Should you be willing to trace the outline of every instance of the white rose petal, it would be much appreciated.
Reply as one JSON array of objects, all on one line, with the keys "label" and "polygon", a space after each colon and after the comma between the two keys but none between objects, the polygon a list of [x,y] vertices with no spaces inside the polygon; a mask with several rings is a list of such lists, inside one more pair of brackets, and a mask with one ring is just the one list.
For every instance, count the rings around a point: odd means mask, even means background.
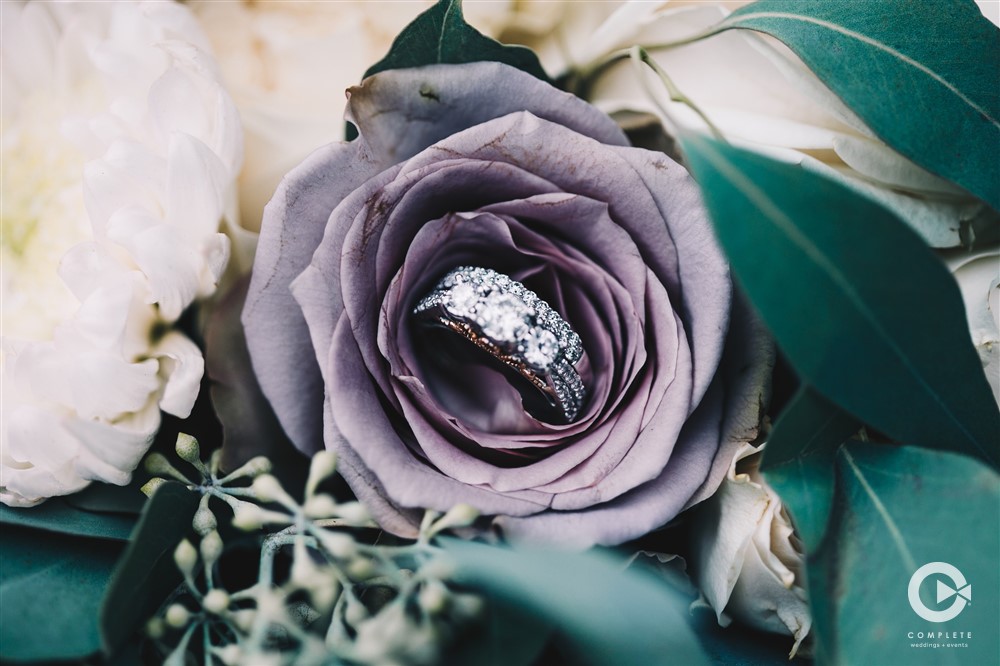
[{"label": "white rose petal", "polygon": [[[833,178],[893,210],[934,247],[955,247],[963,244],[965,227],[997,215],[964,190],[930,173],[885,145],[782,43],[751,31],[731,30],[680,47],[650,52],[682,92],[695,102],[717,128],[735,145],[767,154],[784,150],[796,153],[792,161]],[[582,33],[573,40],[590,44],[586,62],[596,62],[612,51],[635,44],[650,45],[674,42],[698,35],[728,15],[723,4],[646,3],[632,2],[626,3],[589,38]],[[631,63],[620,63],[608,69],[594,84],[588,96],[598,107],[610,113],[625,110],[649,113],[688,129],[708,131],[703,119],[684,104],[670,101],[663,89],[653,102]],[[662,118],[661,106],[670,116]],[[730,8],[741,3],[724,3]]]},{"label": "white rose petal", "polygon": [[189,10],[178,4],[157,2],[3,4],[2,114],[3,188],[3,337],[0,355],[4,398],[0,406],[0,502],[25,507],[51,496],[75,492],[94,480],[125,485],[159,429],[161,411],[188,416],[199,390],[204,364],[198,347],[171,326],[196,298],[212,295],[229,259],[230,242],[221,232],[235,222],[234,183],[242,153],[241,133],[233,104],[221,86],[206,40]]},{"label": "white rose petal", "polygon": [[953,247],[962,243],[962,225],[975,221],[983,212],[986,206],[977,200],[968,198],[954,199],[922,198],[891,189],[863,178],[857,173],[845,166],[837,167],[817,159],[799,150],[734,141],[736,145],[756,151],[775,159],[801,165],[804,169],[816,172],[880,203],[896,213],[931,246],[940,248]]},{"label": "white rose petal", "polygon": [[963,191],[957,186],[926,171],[903,157],[881,142],[875,139],[845,135],[834,137],[833,148],[846,165],[852,168],[861,176],[889,187],[917,194],[963,196]]},{"label": "white rose petal", "polygon": [[811,619],[801,578],[803,556],[800,544],[778,497],[758,472],[760,449],[745,443],[739,451],[729,472],[716,494],[706,501],[693,528],[692,563],[696,581],[706,602],[715,611],[720,624],[726,626],[734,618],[759,629],[792,636],[794,640],[790,656],[794,655],[811,629]]},{"label": "white rose petal", "polygon": [[971,338],[980,356],[984,371],[996,401],[1000,406],[1000,247],[972,253],[958,252],[946,260],[959,286],[965,307]]}]

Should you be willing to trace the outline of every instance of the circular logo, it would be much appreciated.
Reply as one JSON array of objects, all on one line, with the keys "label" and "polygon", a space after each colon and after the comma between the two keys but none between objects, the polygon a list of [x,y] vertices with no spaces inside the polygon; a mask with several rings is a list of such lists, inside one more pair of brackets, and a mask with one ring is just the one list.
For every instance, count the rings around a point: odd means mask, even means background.
[{"label": "circular logo", "polygon": [[[925,620],[938,623],[949,621],[958,616],[971,601],[971,587],[964,576],[956,567],[944,562],[931,562],[920,567],[911,577],[908,587],[908,597],[910,605],[916,614]],[[936,599],[938,605],[950,598],[955,597],[951,605],[943,610],[933,610],[927,607],[921,600],[920,593],[921,586],[926,579],[933,574],[939,574],[945,576],[951,580],[951,586],[941,580],[937,580]]]}]

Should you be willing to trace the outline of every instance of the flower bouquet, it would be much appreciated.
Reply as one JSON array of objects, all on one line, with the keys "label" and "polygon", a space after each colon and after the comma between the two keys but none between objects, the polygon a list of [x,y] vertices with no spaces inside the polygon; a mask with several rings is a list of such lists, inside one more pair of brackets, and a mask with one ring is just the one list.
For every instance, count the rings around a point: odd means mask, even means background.
[{"label": "flower bouquet", "polygon": [[996,3],[812,0],[737,2],[170,2],[2,3],[2,449],[0,453],[0,659],[16,663],[199,664],[779,664],[1000,664],[1000,94],[1000,12]]}]

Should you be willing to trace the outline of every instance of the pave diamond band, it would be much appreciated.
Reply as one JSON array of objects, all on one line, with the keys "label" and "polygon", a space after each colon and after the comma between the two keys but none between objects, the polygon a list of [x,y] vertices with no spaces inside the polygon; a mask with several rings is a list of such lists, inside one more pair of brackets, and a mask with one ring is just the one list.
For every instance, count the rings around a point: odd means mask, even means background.
[{"label": "pave diamond band", "polygon": [[585,398],[585,386],[575,366],[583,357],[583,347],[580,337],[551,306],[522,284],[506,275],[487,268],[462,266],[452,270],[418,303],[412,313],[422,321],[444,327],[469,340],[521,375],[543,394],[560,419],[570,422],[576,418]]}]

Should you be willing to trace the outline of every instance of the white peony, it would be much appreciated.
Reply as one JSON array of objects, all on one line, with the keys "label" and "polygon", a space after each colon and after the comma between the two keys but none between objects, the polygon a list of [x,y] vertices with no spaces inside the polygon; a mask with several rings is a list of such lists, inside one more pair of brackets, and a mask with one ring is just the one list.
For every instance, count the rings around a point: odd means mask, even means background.
[{"label": "white peony", "polygon": [[[732,30],[683,46],[650,53],[686,96],[695,102],[732,143],[820,172],[893,209],[934,247],[953,247],[969,242],[977,226],[997,217],[981,202],[954,185],[922,169],[883,144],[788,48],[771,38],[747,30]],[[623,48],[680,41],[699,34],[725,17],[732,8],[745,3],[635,2],[622,3],[605,22],[580,29],[570,42],[576,45],[568,59],[571,66],[582,69]],[[687,128],[705,131],[707,126],[687,105],[671,102],[662,85],[656,82],[658,107],[643,87],[640,76],[654,80],[650,72],[638,72],[628,60],[608,68],[595,82],[587,98],[609,113],[627,110],[662,116],[661,107],[669,112],[669,120]]]},{"label": "white peony", "polygon": [[794,636],[790,657],[796,653],[811,629],[811,619],[802,580],[804,561],[801,542],[794,533],[790,520],[778,496],[765,481],[759,471],[761,449],[744,443],[718,492],[704,503],[693,526],[692,559],[695,580],[706,602],[714,610],[721,625],[727,626],[733,617],[757,629]]},{"label": "white peony", "polygon": [[[434,4],[434,0],[344,0],[336,2],[291,1],[250,3],[196,0],[189,4],[211,41],[228,88],[238,106],[245,129],[246,157],[239,181],[242,224],[247,230],[259,231],[262,210],[282,177],[316,148],[344,137],[346,89],[359,83],[366,69],[385,55],[394,39],[413,18]],[[568,7],[540,0],[482,0],[464,2],[465,19],[485,33],[495,37],[510,31],[522,36],[549,30]]]},{"label": "white peony", "polygon": [[2,296],[0,500],[9,505],[31,505],[51,496],[75,492],[94,480],[125,485],[151,442],[160,424],[160,410],[183,417],[189,414],[199,390],[204,363],[198,347],[172,326],[190,303],[213,292],[229,258],[230,244],[219,225],[235,219],[233,183],[241,161],[242,139],[235,108],[220,84],[206,42],[189,10],[174,3],[2,3],[2,103]]}]

